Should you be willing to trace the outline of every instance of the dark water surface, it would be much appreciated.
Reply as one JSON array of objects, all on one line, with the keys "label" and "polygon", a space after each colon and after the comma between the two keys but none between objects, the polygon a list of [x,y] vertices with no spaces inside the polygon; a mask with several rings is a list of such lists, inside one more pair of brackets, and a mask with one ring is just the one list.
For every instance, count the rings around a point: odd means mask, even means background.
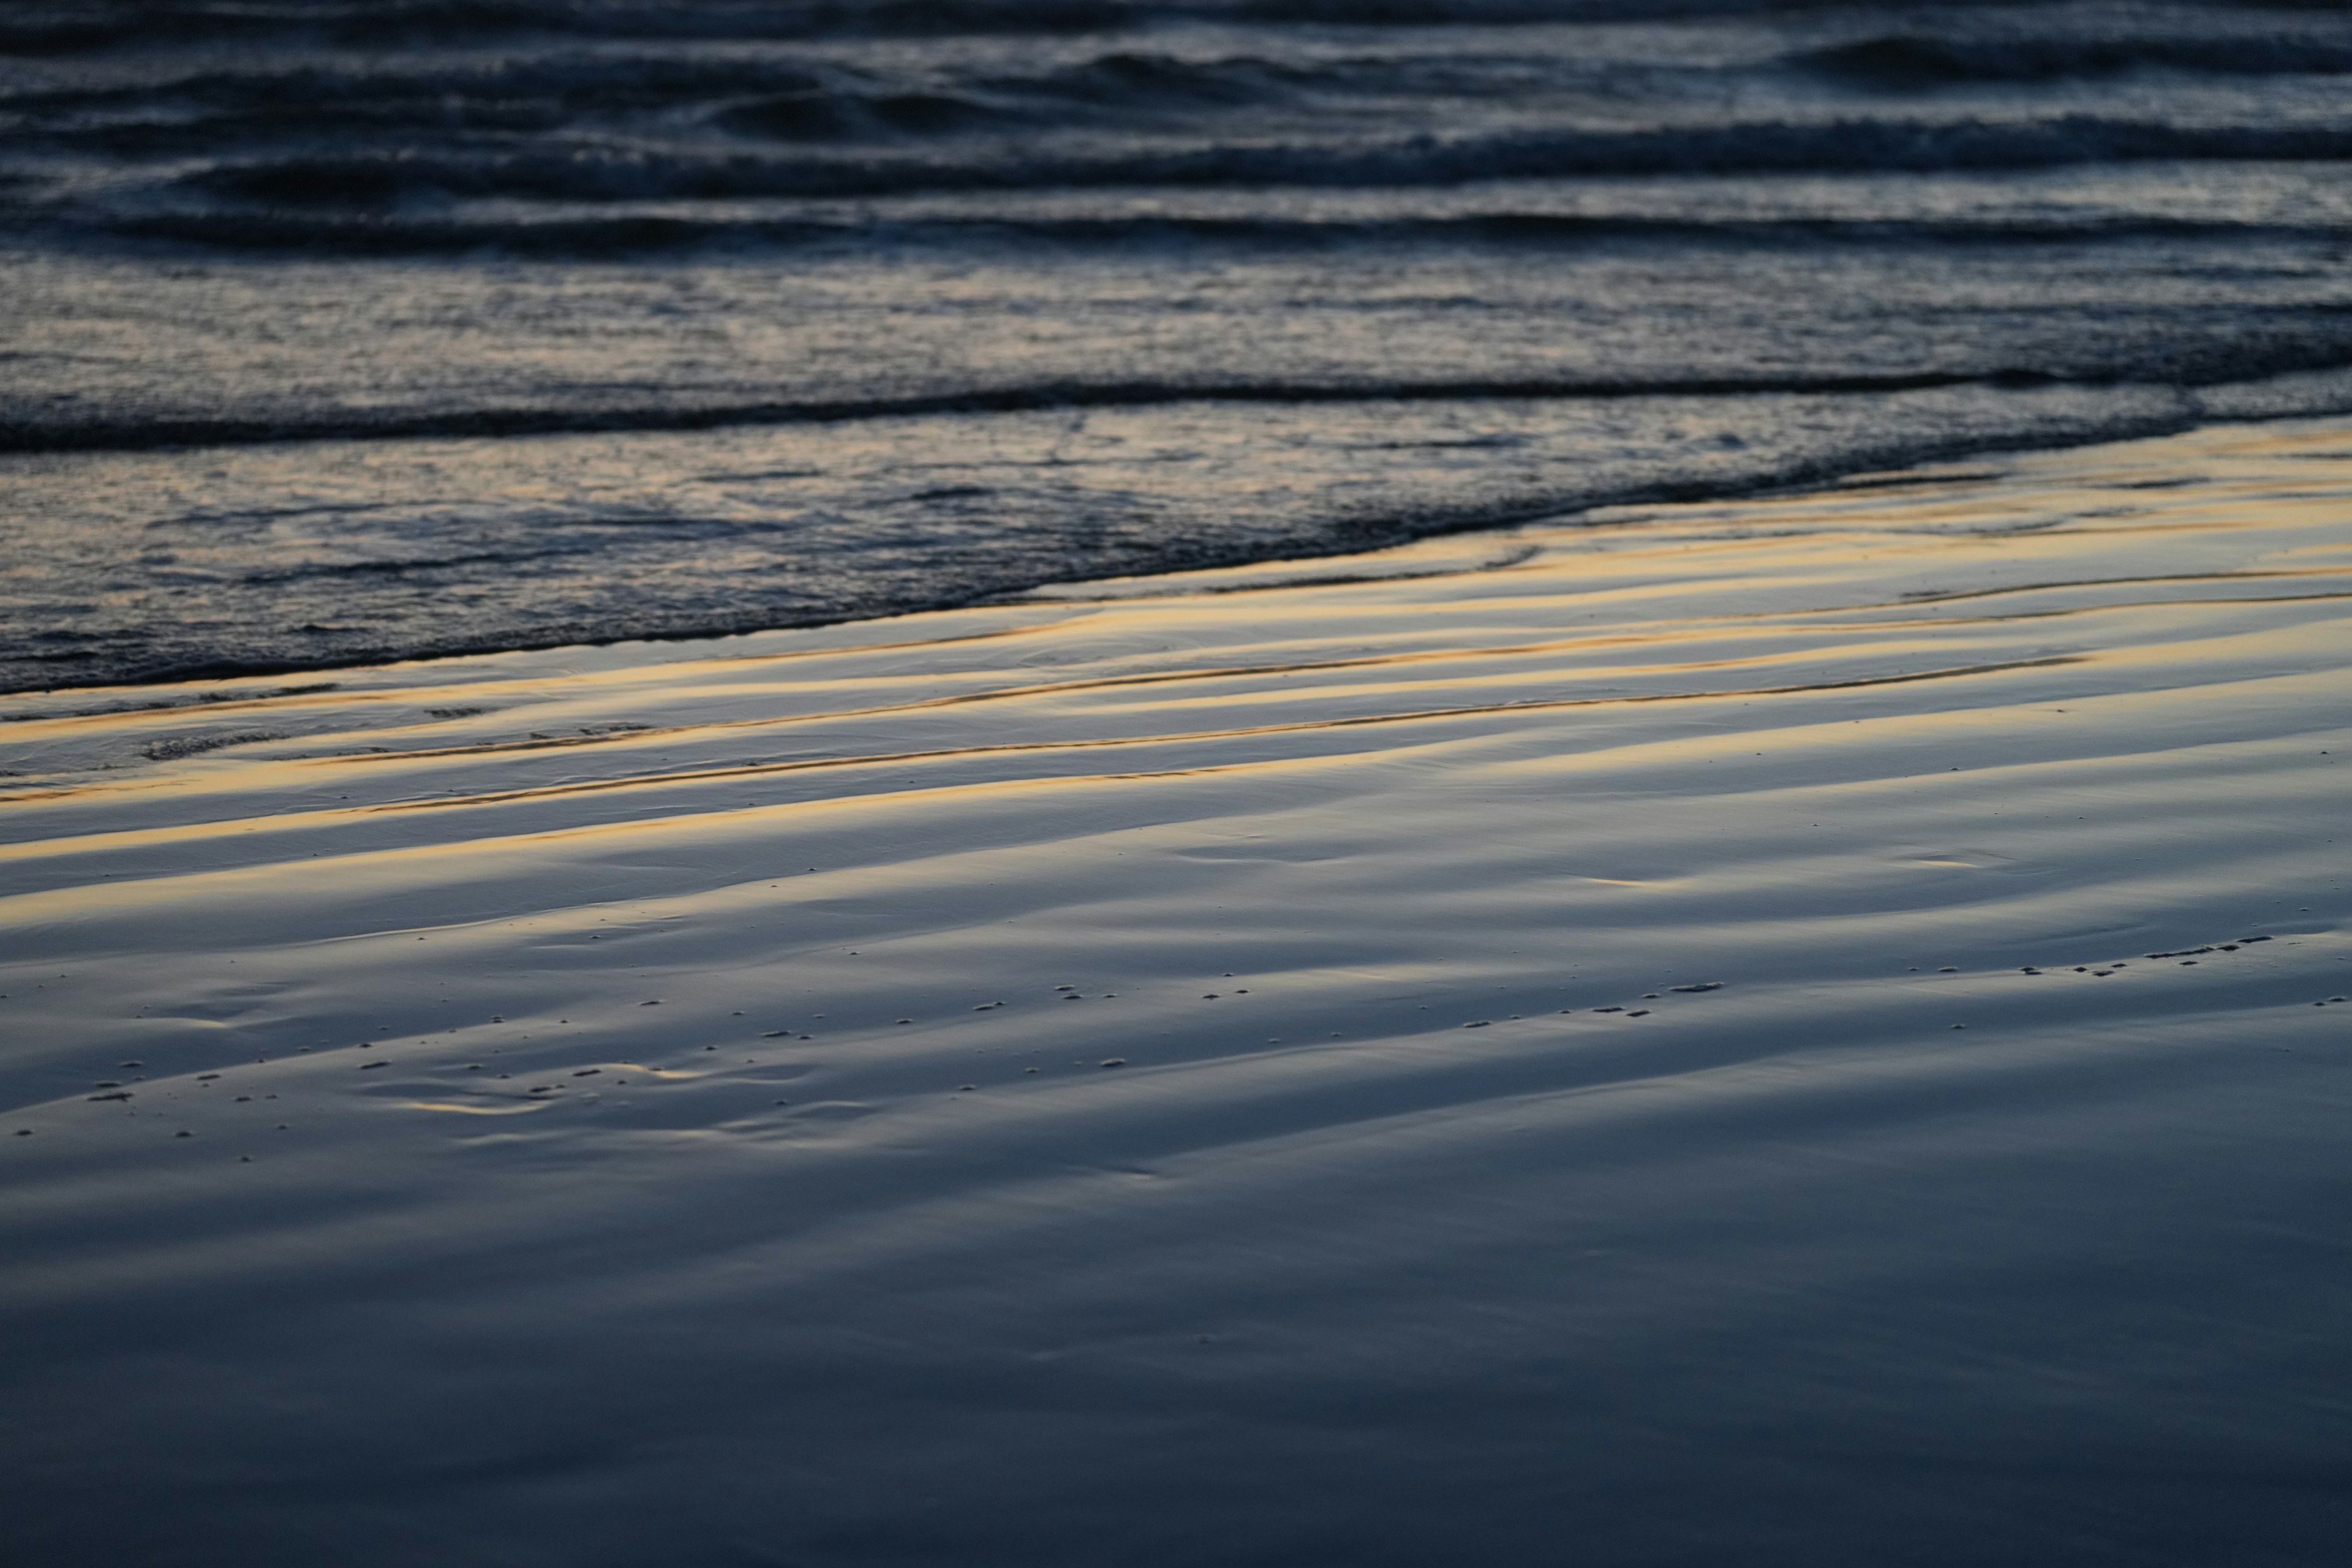
[{"label": "dark water surface", "polygon": [[2352,16],[2342,5],[1795,5],[1684,0],[16,0],[0,14],[0,1566],[63,1568],[2336,1568],[2352,1534]]},{"label": "dark water surface", "polygon": [[2166,430],[2219,416],[2352,408],[2352,24],[2338,8],[2125,4],[1810,9],[1777,5],[973,0],[967,4],[205,3],[15,5],[0,22],[0,688],[33,688],[802,624],[969,601],[1046,582],[1343,549],[1628,499],[1710,494],[1963,450]]},{"label": "dark water surface", "polygon": [[8,698],[0,740],[0,1515],[8,1568],[2337,1568],[2352,1522],[2352,420],[2259,424],[1886,477],[1802,496],[1658,506],[1313,564],[1079,585],[1017,603],[702,642],[513,652],[286,679]]}]

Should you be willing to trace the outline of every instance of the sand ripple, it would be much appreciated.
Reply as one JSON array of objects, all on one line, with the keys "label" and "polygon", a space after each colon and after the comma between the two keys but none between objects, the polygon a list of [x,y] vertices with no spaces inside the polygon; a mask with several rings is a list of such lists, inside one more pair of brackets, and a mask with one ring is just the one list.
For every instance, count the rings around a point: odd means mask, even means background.
[{"label": "sand ripple", "polygon": [[[1910,1550],[1952,1527],[1985,1562],[2070,1531],[2137,1562],[2192,1561],[2224,1520],[2249,1560],[2303,1561],[2341,1504],[2347,1039],[2352,426],[2240,427],[1737,504],[1649,509],[1367,557],[1116,584],[889,623],[344,671],[287,691],[251,682],[8,699],[0,973],[10,1467],[37,1538],[121,1557],[291,1530],[333,1562],[1098,1562],[1549,1560],[1567,1531],[1590,1562],[1705,1561],[1718,1533],[1762,1563]],[[112,1510],[101,1493],[130,1475],[148,1502]]]}]

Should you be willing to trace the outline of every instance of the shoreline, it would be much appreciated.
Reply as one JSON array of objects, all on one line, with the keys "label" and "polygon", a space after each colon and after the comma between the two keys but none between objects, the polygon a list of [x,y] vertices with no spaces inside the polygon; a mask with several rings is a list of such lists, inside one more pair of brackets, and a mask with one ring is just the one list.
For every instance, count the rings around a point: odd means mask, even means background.
[{"label": "shoreline", "polygon": [[[375,648],[331,658],[210,662],[103,680],[46,686],[0,686],[0,702],[118,690],[212,684],[583,647],[690,643],[908,618],[1022,602],[1090,584],[1182,578],[1276,565],[1374,558],[1421,541],[1509,532],[1530,526],[1603,526],[1593,520],[1612,512],[1666,506],[1761,501],[1844,486],[1877,473],[1946,468],[1971,458],[2011,460],[2231,426],[2352,416],[2352,370],[2296,373],[2203,387],[2148,386],[2179,396],[2184,406],[2173,419],[2144,416],[2125,428],[2052,429],[2041,440],[2021,444],[2010,432],[1953,436],[1940,443],[1912,438],[1879,450],[1859,450],[1827,458],[1794,458],[1775,472],[1746,480],[1726,477],[1630,484],[1571,502],[1557,497],[1451,520],[1338,520],[1329,524],[1326,549],[1302,539],[1271,541],[1255,547],[1202,545],[1201,560],[1173,562],[1160,570],[1093,573],[856,613],[821,613],[803,619],[751,619],[730,626],[690,625],[675,631],[633,629],[606,639],[580,637],[572,627],[541,639],[493,638],[417,651]],[[560,438],[600,433],[585,428],[520,432],[518,438]],[[379,437],[289,437],[290,444],[341,445]],[[740,428],[730,424],[676,426],[680,431]],[[1978,384],[1947,378],[1922,383],[1927,387]],[[72,459],[80,451],[16,454]],[[743,429],[799,428],[754,423]],[[1547,401],[1504,397],[1481,402]]]},{"label": "shoreline", "polygon": [[2317,1563],[2337,1535],[2329,1475],[2345,1449],[2341,1154],[2351,984],[2352,419],[2236,425],[1758,498],[1618,508],[1598,521],[1427,538],[1372,554],[1072,584],[1007,603],[709,641],[563,647],[361,668],[319,689],[210,703],[32,714],[0,727],[0,1090],[8,1467],[29,1560],[634,1564],[668,1554],[828,1563],[1201,1563],[1539,1557],[1570,1531],[1593,1562],[2024,1561],[2087,1549],[2186,1568],[2214,1546]]}]

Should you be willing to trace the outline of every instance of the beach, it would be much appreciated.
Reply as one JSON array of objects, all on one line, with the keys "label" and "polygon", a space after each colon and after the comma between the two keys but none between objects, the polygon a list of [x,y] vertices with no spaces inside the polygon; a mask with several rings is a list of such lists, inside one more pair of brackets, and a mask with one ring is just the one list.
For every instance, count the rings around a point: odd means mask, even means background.
[{"label": "beach", "polygon": [[959,607],[829,625],[0,697],[0,1151],[11,1554],[28,1563],[2327,1563],[2348,1520],[2345,1117],[2352,1108],[2352,423],[2232,422],[2068,451],[1995,451],[1745,498],[1620,505],[1349,553],[1018,588]]},{"label": "beach", "polygon": [[0,14],[0,1549],[7,1568],[2335,1568],[2352,1524],[2351,1173],[2352,9],[2231,0],[28,0]]}]

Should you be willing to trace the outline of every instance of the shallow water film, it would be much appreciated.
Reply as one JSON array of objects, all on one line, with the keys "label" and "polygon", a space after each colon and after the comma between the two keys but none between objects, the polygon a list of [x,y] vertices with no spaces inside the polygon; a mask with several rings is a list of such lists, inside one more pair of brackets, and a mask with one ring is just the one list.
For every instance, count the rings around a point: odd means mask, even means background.
[{"label": "shallow water film", "polygon": [[0,15],[0,1451],[1,1557],[28,1568],[1372,1565],[2335,1567],[2352,1525],[2352,21],[2330,5],[1805,5],[1544,0],[844,1],[30,0]]},{"label": "shallow water film", "polygon": [[0,26],[0,481],[9,492],[0,690],[307,668],[459,651],[736,631],[969,603],[1045,583],[1350,550],[1630,500],[1727,494],[1963,452],[2147,434],[2243,414],[2351,410],[2352,21],[2338,9],[2116,4],[1816,9],[1762,4],[982,0],[950,5],[382,0],[25,4]]},{"label": "shallow water film", "polygon": [[1814,497],[1622,512],[1349,559],[1077,586],[1018,604],[825,629],[17,700],[8,711],[1,1144],[10,1488],[21,1561],[1003,1563],[1553,1561],[1614,1563],[2329,1563],[2345,1522],[2352,857],[2345,818],[2352,570],[2352,425],[2258,427],[1867,480]]}]

